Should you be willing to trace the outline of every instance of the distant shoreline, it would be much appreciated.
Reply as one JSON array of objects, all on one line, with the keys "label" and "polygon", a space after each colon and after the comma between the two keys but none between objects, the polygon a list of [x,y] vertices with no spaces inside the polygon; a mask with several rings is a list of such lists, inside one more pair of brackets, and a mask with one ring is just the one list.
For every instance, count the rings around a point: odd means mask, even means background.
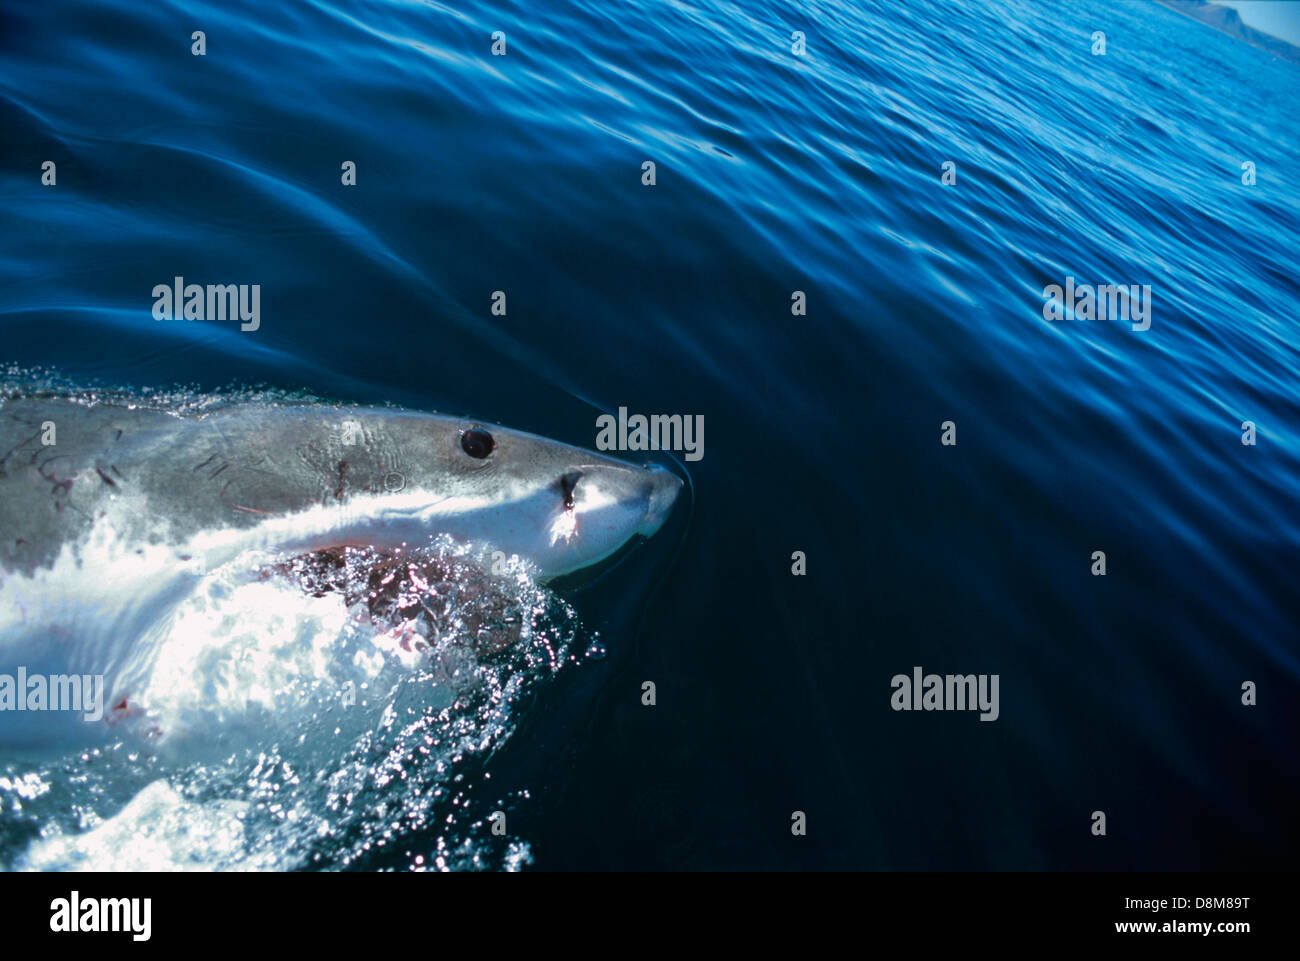
[{"label": "distant shoreline", "polygon": [[1244,23],[1236,9],[1199,0],[1156,0],[1163,6],[1189,17],[1226,35],[1243,41],[1261,50],[1296,63],[1300,63],[1300,48],[1283,39],[1258,30]]}]

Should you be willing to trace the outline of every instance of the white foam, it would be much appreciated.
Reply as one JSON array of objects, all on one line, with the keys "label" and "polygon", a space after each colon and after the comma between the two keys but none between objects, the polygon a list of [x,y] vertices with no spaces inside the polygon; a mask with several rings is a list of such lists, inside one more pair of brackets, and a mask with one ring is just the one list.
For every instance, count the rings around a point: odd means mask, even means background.
[{"label": "white foam", "polygon": [[[65,753],[33,767],[14,763],[0,783],[0,863],[19,869],[98,870],[256,870],[351,865],[400,840],[434,830],[434,846],[413,851],[409,869],[517,869],[531,859],[527,844],[516,838],[495,838],[467,802],[483,784],[459,776],[467,759],[492,752],[514,730],[516,705],[523,690],[568,664],[573,612],[559,612],[566,634],[546,629],[546,608],[559,600],[536,585],[519,562],[486,585],[439,567],[443,582],[413,574],[410,582],[439,620],[388,618],[373,621],[365,604],[349,609],[340,591],[314,596],[292,577],[260,565],[272,557],[253,551],[202,577],[190,576],[189,590],[143,644],[153,653],[131,700],[148,710],[107,727],[113,742],[84,753]],[[14,818],[39,827],[41,839],[17,851],[7,846]],[[122,560],[117,582],[148,576],[156,559],[148,554]],[[376,562],[372,552],[363,552],[348,577],[364,585]],[[481,662],[470,642],[489,630],[492,662]],[[472,550],[441,544],[443,564],[476,556]],[[115,597],[113,586],[86,584],[83,600]],[[79,572],[56,564],[48,576],[73,576]]]}]

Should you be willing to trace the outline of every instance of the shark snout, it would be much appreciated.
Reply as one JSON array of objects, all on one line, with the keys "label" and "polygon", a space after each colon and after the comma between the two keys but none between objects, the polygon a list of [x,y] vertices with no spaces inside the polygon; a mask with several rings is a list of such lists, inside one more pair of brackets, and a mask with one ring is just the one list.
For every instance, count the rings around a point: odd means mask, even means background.
[{"label": "shark snout", "polygon": [[681,479],[671,471],[659,465],[651,465],[647,468],[648,480],[647,508],[642,528],[643,535],[649,537],[659,530],[670,514],[683,486]]},{"label": "shark snout", "polygon": [[567,463],[549,485],[540,503],[545,507],[540,519],[540,541],[513,550],[534,560],[547,578],[575,572],[604,560],[638,537],[650,538],[659,531],[669,517],[684,484],[672,471],[655,465],[636,466],[626,462],[595,458]]}]

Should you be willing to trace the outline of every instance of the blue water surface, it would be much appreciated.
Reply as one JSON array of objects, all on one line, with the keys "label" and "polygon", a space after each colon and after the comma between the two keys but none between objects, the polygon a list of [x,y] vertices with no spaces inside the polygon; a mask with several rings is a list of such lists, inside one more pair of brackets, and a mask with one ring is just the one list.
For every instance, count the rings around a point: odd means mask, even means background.
[{"label": "blue water surface", "polygon": [[[825,2],[155,2],[61,0],[0,6],[0,361],[118,387],[265,385],[341,399],[465,413],[592,447],[602,411],[704,415],[705,457],[686,464],[693,495],[660,539],[572,598],[609,653],[543,692],[489,766],[499,790],[527,793],[511,822],[540,869],[1140,869],[1290,867],[1297,847],[1300,522],[1298,68],[1155,3],[1096,0]],[[924,671],[1000,675],[1000,716],[891,710],[891,677]],[[154,320],[152,289],[178,275],[193,283],[261,284],[261,325]],[[1151,286],[1149,330],[1115,319],[1043,319],[1044,289],[1067,281]],[[355,864],[400,870],[437,843],[433,827]],[[807,575],[791,575],[792,552],[806,552]],[[1107,576],[1092,576],[1093,551],[1106,552]],[[1106,812],[1107,837],[1092,835],[1093,811]],[[42,162],[57,163],[57,185],[41,184]],[[794,811],[807,814],[807,836],[791,834]],[[506,292],[506,315],[492,315],[492,292]],[[940,444],[943,422],[956,424],[956,446]],[[642,705],[644,681],[657,684],[657,705]]]}]

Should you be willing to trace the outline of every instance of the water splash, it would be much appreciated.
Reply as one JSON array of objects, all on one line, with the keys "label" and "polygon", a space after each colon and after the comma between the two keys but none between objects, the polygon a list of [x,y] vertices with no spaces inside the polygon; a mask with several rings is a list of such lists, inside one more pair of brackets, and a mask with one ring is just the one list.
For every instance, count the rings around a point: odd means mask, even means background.
[{"label": "water splash", "polygon": [[111,745],[34,765],[11,761],[0,768],[0,864],[12,869],[97,870],[266,870],[392,866],[394,848],[411,870],[520,868],[532,859],[525,839],[493,832],[487,816],[527,801],[527,793],[494,797],[486,762],[519,725],[520,706],[590,648],[573,608],[537,583],[524,563],[513,559],[492,572],[479,550],[443,539],[426,548],[393,553],[352,549],[230,565],[209,575],[175,613],[149,682]]}]

